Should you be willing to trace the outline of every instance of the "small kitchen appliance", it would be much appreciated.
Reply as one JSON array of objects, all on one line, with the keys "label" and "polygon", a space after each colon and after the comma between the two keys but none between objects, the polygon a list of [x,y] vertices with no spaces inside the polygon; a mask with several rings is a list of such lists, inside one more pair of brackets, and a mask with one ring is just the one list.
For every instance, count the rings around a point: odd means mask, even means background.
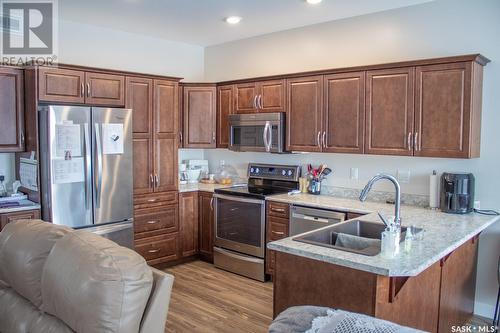
[{"label": "small kitchen appliance", "polygon": [[229,150],[238,151],[284,153],[286,148],[285,139],[285,112],[278,112],[276,113],[240,114],[229,115],[230,135]]},{"label": "small kitchen appliance", "polygon": [[443,212],[455,214],[464,214],[472,212],[474,208],[475,179],[473,173],[443,173],[441,178],[440,208]]}]

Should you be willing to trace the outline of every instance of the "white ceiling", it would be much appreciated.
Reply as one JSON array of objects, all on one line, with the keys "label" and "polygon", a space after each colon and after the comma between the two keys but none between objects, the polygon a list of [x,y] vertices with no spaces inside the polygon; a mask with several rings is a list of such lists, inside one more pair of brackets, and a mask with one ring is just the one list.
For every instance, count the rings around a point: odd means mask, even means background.
[{"label": "white ceiling", "polygon": [[[303,0],[83,0],[60,0],[59,5],[60,19],[157,37],[175,41],[203,46],[207,46],[294,28],[345,18],[425,3],[433,0],[324,0],[318,5],[309,5]],[[235,15],[243,17],[241,23],[235,26],[231,26],[224,22],[224,17]]]}]

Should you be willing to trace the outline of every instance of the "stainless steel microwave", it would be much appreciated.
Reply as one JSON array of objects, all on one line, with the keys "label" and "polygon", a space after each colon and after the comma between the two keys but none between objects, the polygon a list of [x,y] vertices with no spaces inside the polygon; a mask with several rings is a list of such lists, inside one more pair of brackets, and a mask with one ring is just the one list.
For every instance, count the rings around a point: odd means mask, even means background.
[{"label": "stainless steel microwave", "polygon": [[267,113],[245,114],[229,115],[230,135],[229,149],[235,151],[265,152],[278,153],[283,153],[285,150],[285,113],[280,112],[276,113]]}]

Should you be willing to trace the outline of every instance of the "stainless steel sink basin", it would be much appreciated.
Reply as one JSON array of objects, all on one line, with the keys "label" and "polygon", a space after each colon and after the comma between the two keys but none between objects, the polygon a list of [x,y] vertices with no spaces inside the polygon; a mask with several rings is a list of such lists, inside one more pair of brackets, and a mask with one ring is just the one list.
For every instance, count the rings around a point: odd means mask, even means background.
[{"label": "stainless steel sink basin", "polygon": [[[293,240],[310,244],[336,249],[360,254],[369,256],[373,256],[379,254],[381,250],[380,244],[381,234],[386,227],[382,224],[357,220],[353,220],[343,223],[337,224],[331,227],[313,232],[306,235],[293,238]],[[350,242],[342,242],[343,245],[336,244],[339,234],[346,234],[355,237],[349,237]],[[406,227],[401,227],[401,240],[404,240]],[[361,237],[356,245],[356,237]]]}]

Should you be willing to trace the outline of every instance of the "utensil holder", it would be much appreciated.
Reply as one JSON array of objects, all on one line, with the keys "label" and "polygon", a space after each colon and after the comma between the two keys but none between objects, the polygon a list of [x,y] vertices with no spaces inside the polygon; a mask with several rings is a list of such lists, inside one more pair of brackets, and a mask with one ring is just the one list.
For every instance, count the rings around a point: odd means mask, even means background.
[{"label": "utensil holder", "polygon": [[321,180],[313,179],[311,179],[309,185],[308,190],[309,194],[318,195],[322,194],[321,193]]}]

